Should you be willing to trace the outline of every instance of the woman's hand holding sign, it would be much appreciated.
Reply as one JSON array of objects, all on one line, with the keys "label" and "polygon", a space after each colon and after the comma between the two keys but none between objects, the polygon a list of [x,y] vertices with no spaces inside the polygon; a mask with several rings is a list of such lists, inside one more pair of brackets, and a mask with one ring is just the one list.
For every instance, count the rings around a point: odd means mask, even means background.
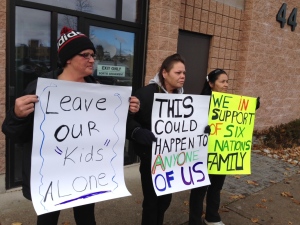
[{"label": "woman's hand holding sign", "polygon": [[129,100],[130,105],[129,106],[129,110],[131,113],[135,113],[139,111],[140,107],[140,103],[139,99],[134,96],[131,96]]},{"label": "woman's hand holding sign", "polygon": [[21,97],[20,97],[15,100],[15,103],[14,112],[17,117],[22,118],[27,117],[28,115],[34,111],[34,107],[36,102],[38,102],[38,96],[36,95],[26,95]]}]

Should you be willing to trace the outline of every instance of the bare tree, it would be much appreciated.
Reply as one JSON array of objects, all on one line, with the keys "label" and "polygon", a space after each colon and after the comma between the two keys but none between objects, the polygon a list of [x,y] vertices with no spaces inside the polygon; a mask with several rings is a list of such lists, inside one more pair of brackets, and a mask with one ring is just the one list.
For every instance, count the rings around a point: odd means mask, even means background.
[{"label": "bare tree", "polygon": [[72,16],[64,15],[64,24],[69,27],[75,30],[77,30],[77,17]]},{"label": "bare tree", "polygon": [[[91,12],[92,6],[90,2],[90,0],[76,0],[75,5],[75,10],[85,12]],[[66,15],[64,15],[64,25],[65,25],[75,30],[77,30],[77,17]]]},{"label": "bare tree", "polygon": [[92,6],[90,2],[90,0],[76,0],[76,10],[84,12],[91,12]]}]

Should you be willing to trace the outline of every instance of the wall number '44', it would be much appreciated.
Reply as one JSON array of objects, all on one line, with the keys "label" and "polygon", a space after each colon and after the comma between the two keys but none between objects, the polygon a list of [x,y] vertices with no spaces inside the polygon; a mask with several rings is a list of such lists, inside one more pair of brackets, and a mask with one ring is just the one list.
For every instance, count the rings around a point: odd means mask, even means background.
[{"label": "wall number '44'", "polygon": [[[287,4],[285,3],[283,3],[277,14],[276,19],[281,24],[281,28],[283,28],[286,22],[286,12]],[[297,25],[296,19],[297,17],[297,8],[293,8],[293,9],[288,18],[287,23],[287,24],[291,26],[291,30],[294,31]]]}]

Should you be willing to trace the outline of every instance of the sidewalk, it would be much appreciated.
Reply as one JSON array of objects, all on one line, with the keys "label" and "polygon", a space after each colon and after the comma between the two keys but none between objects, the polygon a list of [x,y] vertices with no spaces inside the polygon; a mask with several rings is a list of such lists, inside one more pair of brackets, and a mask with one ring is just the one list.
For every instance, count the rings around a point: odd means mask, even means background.
[{"label": "sidewalk", "polygon": [[[266,225],[299,225],[300,201],[300,167],[295,167],[289,164],[263,156],[254,153],[252,159],[252,174],[245,176],[227,176],[221,198],[222,200],[221,216],[223,221],[226,225],[251,225],[255,224]],[[96,217],[97,225],[139,225],[141,220],[142,198],[140,179],[138,168],[139,164],[136,164],[125,167],[125,181],[128,189],[132,196],[123,198],[96,203]],[[23,225],[35,225],[36,215],[30,201],[26,200],[19,189],[14,191],[10,191],[0,195],[0,225],[10,225],[14,222],[19,222]],[[188,217],[188,211],[189,191],[185,191],[173,194],[172,203],[165,216],[165,225],[187,225]],[[72,209],[61,211],[61,213],[58,225],[76,225],[73,218]]]}]

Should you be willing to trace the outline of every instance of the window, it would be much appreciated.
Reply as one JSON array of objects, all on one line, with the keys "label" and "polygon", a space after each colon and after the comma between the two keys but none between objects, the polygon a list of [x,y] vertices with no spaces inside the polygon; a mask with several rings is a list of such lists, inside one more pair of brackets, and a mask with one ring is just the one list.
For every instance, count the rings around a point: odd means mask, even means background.
[{"label": "window", "polygon": [[16,24],[15,35],[16,33],[15,42],[15,56],[16,85],[17,95],[18,97],[25,88],[29,82],[36,78],[40,75],[50,70],[50,14],[49,12],[33,9],[20,7],[16,7]]},{"label": "window", "polygon": [[106,84],[126,86],[132,86],[133,69],[134,49],[135,34],[133,33],[111,29],[93,26],[90,26],[90,37],[95,46],[96,50],[96,58],[94,75],[101,83]]},{"label": "window", "polygon": [[141,18],[140,17],[140,8],[141,6],[140,1],[134,0],[123,0],[122,9],[122,19],[128,21],[133,22],[135,22],[139,23]]},{"label": "window", "polygon": [[65,0],[61,1],[55,0],[27,0],[27,1],[39,3],[58,7],[70,9],[78,11],[86,12],[87,13],[99,15],[107,17],[116,18],[116,0]]},{"label": "window", "polygon": [[59,38],[61,29],[65,26],[66,26],[75,30],[78,30],[77,25],[78,27],[78,22],[77,17],[63,14],[58,14],[58,15],[57,38]]}]

